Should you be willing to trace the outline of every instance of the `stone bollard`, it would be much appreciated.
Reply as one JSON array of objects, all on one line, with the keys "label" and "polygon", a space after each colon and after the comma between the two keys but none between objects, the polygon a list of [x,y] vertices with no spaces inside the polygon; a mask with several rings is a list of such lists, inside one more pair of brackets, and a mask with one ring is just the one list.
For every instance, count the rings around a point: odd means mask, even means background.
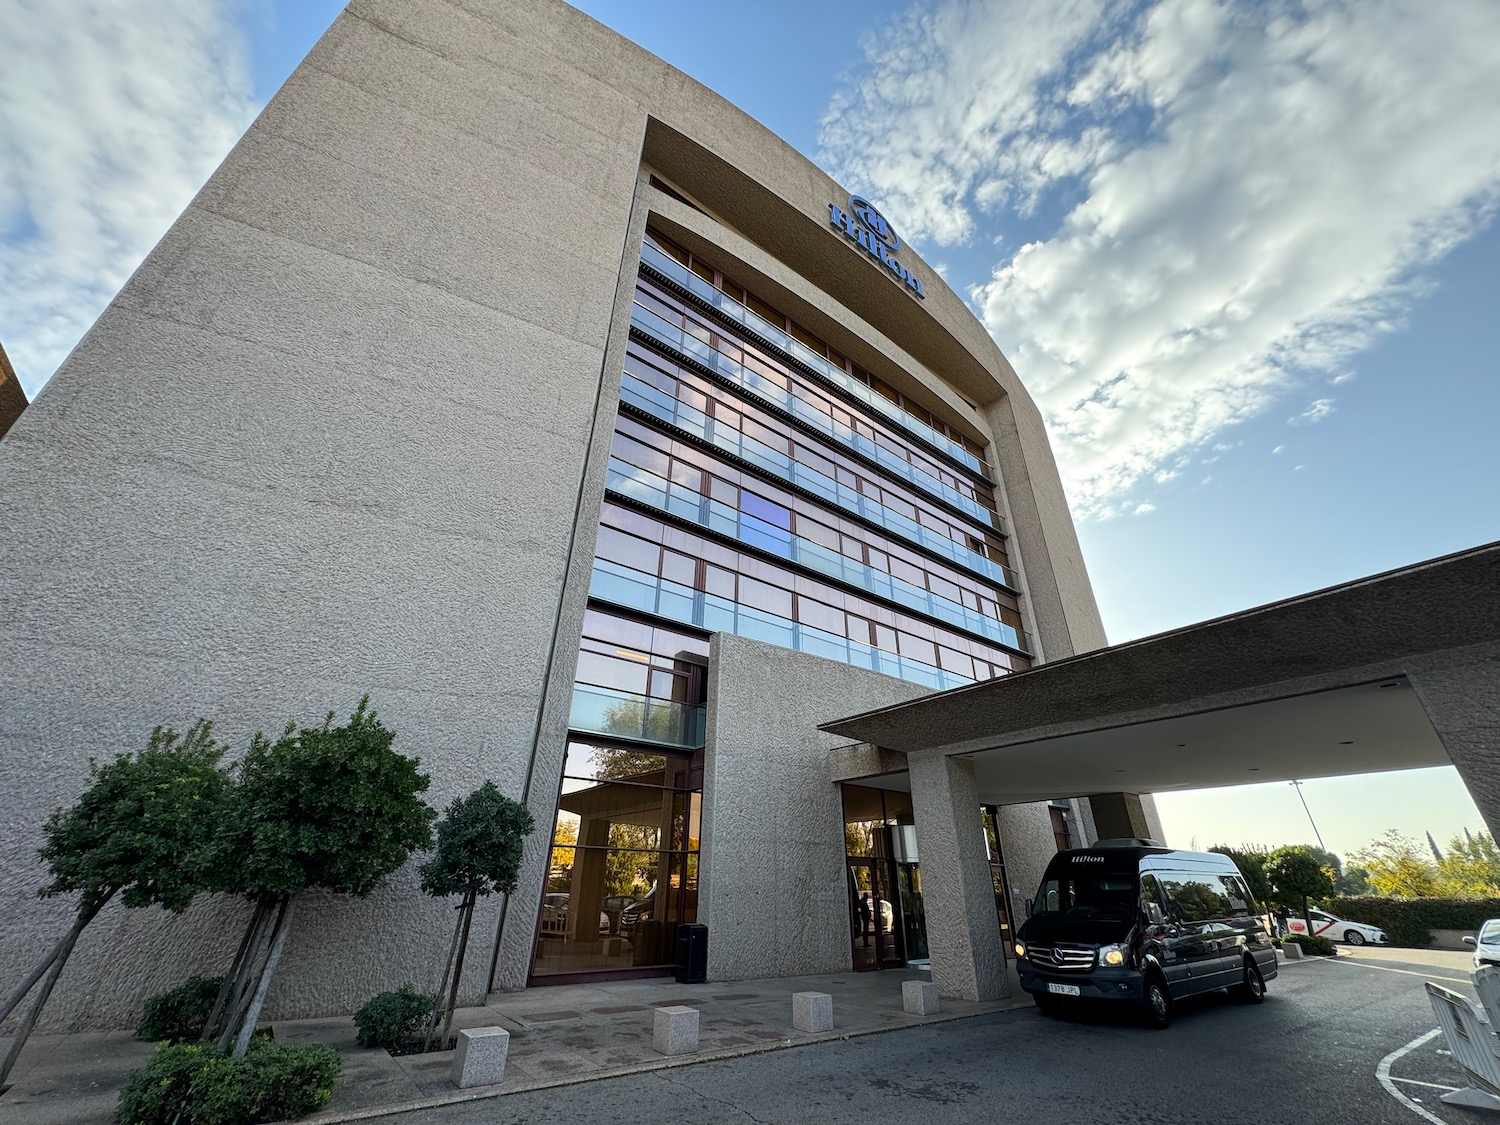
[{"label": "stone bollard", "polygon": [[684,1006],[654,1008],[653,1048],[660,1054],[673,1055],[695,1052],[698,1047],[700,1022],[700,1012],[696,1009]]},{"label": "stone bollard", "polygon": [[906,1013],[921,1016],[925,1016],[937,1013],[940,1009],[937,987],[934,983],[916,980],[902,982],[903,1009]]},{"label": "stone bollard", "polygon": [[484,1027],[468,1030],[458,1032],[455,1055],[450,1070],[450,1081],[460,1089],[496,1084],[502,1081],[507,1062],[510,1033],[501,1027]]},{"label": "stone bollard", "polygon": [[793,995],[792,1000],[793,1015],[792,1020],[794,1028],[801,1031],[814,1033],[831,1031],[834,1025],[833,1016],[833,1002],[831,994],[815,992],[801,992]]},{"label": "stone bollard", "polygon": [[1281,952],[1286,960],[1298,960],[1304,958],[1304,952],[1299,944],[1292,942],[1285,942],[1281,948]]}]

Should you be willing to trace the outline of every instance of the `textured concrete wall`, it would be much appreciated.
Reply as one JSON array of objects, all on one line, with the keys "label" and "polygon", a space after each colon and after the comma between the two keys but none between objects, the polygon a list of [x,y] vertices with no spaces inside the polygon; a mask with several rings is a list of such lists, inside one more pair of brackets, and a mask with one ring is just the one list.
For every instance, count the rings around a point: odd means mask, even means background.
[{"label": "textured concrete wall", "polygon": [[829,753],[839,741],[815,728],[842,707],[872,708],[928,694],[922,687],[879,674],[731,635],[718,634],[711,647],[699,919],[709,926],[709,976],[716,981],[846,971],[851,968],[850,923],[840,787],[829,776]]},{"label": "textured concrete wall", "polygon": [[1413,661],[1408,676],[1429,718],[1483,818],[1492,838],[1500,827],[1500,644],[1473,646]]},{"label": "textured concrete wall", "polygon": [[973,763],[932,751],[909,755],[911,788],[921,869],[928,944],[931,956],[933,981],[941,995],[970,1000],[989,1000],[1008,994],[999,929],[995,913],[992,879],[979,812],[979,799]]},{"label": "textured concrete wall", "polygon": [[[85,785],[88,757],[141,746],[151,726],[209,715],[238,750],[255,730],[350,709],[364,691],[432,774],[436,806],[490,778],[512,795],[528,789],[544,830],[552,812],[599,466],[589,442],[608,421],[621,270],[630,270],[641,219],[634,201],[643,142],[654,119],[714,151],[671,168],[753,242],[819,285],[980,403],[1025,392],[961,299],[914,258],[929,298],[918,304],[825,227],[840,187],[724,101],[556,0],[353,0],[0,445],[0,653],[0,945],[2,991],[67,923],[67,903],[35,901],[40,824]],[[286,1016],[350,1010],[376,990],[424,980],[444,952],[449,909],[416,896],[409,868],[366,901],[310,901],[300,912],[269,1011]],[[244,907],[207,901],[179,919],[113,909],[91,927],[51,1007],[52,1023],[130,1024],[144,996],[227,961]],[[511,987],[523,971],[546,849],[537,842],[507,921],[500,979]],[[1054,503],[1015,509],[1017,539],[1066,540],[1066,512]],[[467,973],[469,999],[486,977],[498,903],[482,906]],[[1017,431],[1021,460],[1051,458],[1039,424]],[[875,676],[869,707],[907,688]],[[807,724],[839,712],[847,695]]]}]

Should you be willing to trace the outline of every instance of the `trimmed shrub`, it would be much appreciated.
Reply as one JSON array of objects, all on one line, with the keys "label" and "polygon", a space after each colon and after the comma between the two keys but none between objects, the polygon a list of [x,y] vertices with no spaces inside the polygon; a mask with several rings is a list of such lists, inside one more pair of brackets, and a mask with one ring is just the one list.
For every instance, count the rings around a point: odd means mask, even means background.
[{"label": "trimmed shrub", "polygon": [[1476,930],[1487,919],[1500,917],[1500,900],[1487,899],[1477,900],[1437,898],[1401,899],[1364,896],[1328,899],[1323,908],[1340,918],[1377,926],[1384,930],[1394,945],[1420,947],[1432,943],[1431,929]]},{"label": "trimmed shrub", "polygon": [[361,1046],[397,1049],[420,1034],[429,1016],[438,1007],[438,996],[418,993],[407,984],[396,991],[381,993],[366,1003],[353,1017],[358,1029],[356,1040]]},{"label": "trimmed shrub", "polygon": [[215,1004],[223,977],[205,978],[195,976],[176,988],[150,997],[145,1004],[142,1019],[136,1031],[136,1038],[147,1041],[166,1041],[172,1043],[194,1041],[200,1037]]},{"label": "trimmed shrub", "polygon": [[1303,954],[1325,956],[1335,956],[1337,952],[1334,942],[1327,938],[1315,935],[1288,934],[1283,937],[1282,944],[1296,944],[1302,948]]},{"label": "trimmed shrub", "polygon": [[145,1067],[129,1075],[115,1111],[118,1125],[253,1125],[301,1117],[328,1104],[342,1063],[336,1050],[323,1045],[294,1045],[257,1038],[242,1059],[235,1060],[210,1046],[199,1044],[162,1045]]}]

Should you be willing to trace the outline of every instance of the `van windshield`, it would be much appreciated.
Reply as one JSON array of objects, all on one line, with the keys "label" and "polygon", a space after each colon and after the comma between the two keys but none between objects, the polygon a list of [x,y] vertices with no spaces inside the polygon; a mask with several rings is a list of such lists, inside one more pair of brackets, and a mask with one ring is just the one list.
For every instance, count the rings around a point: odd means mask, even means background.
[{"label": "van windshield", "polygon": [[1034,914],[1080,922],[1097,922],[1114,924],[1134,922],[1139,895],[1137,878],[1134,872],[1097,871],[1069,872],[1064,877],[1047,877],[1041,885],[1034,906]]}]

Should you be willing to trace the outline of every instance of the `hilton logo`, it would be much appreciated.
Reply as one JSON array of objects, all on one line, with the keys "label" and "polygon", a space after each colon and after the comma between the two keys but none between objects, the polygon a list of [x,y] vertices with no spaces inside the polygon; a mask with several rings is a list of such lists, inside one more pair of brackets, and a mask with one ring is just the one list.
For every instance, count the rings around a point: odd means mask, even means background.
[{"label": "hilton logo", "polygon": [[867,201],[857,196],[850,196],[848,212],[833,204],[829,204],[832,227],[860,246],[873,258],[914,291],[919,298],[926,298],[920,280],[891,255],[902,248],[902,243],[885,217]]}]

